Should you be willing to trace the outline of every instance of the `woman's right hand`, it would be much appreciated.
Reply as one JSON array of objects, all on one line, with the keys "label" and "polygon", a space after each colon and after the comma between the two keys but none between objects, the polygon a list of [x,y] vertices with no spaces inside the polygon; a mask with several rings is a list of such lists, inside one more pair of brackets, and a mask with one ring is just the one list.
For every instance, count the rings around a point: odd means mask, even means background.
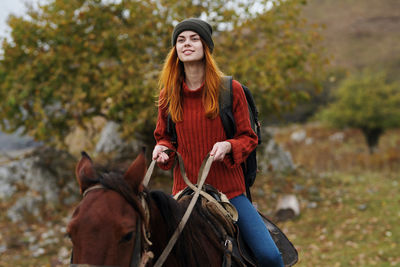
[{"label": "woman's right hand", "polygon": [[165,163],[167,162],[169,158],[168,154],[164,152],[164,151],[168,149],[168,147],[161,145],[156,145],[154,148],[152,155],[153,160],[156,160],[158,164],[159,163]]}]

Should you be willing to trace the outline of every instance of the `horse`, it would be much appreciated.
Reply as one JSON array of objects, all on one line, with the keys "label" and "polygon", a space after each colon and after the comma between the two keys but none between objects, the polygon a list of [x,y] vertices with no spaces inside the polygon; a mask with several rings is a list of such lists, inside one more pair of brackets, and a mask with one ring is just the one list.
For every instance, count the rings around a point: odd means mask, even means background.
[{"label": "horse", "polygon": [[[82,156],[76,166],[75,173],[83,198],[74,211],[67,227],[67,234],[72,242],[71,266],[151,266],[157,261],[178,225],[190,202],[190,197],[184,197],[178,201],[162,191],[150,191],[142,184],[147,168],[144,152],[140,153],[125,172],[113,171],[99,171],[94,165],[89,155],[82,151]],[[204,217],[202,206],[197,203],[185,227],[162,266],[194,266],[223,266],[224,256],[224,247],[220,238],[213,227]]]}]

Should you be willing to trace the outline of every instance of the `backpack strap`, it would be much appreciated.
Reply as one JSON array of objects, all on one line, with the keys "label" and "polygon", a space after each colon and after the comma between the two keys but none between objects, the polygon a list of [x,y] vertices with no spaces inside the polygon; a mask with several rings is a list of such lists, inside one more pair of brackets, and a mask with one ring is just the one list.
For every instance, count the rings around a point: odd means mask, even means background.
[{"label": "backpack strap", "polygon": [[248,87],[247,87],[242,84],[243,85],[241,85],[245,94],[246,99],[248,104],[250,119],[251,126],[255,133],[257,134],[258,138],[258,144],[261,144],[262,140],[261,139],[261,127],[260,123],[258,119],[258,111],[253,97]]},{"label": "backpack strap", "polygon": [[[232,80],[232,76],[225,76],[222,80],[219,102],[220,112],[220,116],[223,127],[227,137],[227,139],[233,138],[236,131],[236,127],[235,120],[233,114],[233,97]],[[254,150],[251,154],[251,158],[242,163],[241,165],[243,172],[245,182],[246,194],[247,198],[252,202],[250,187],[252,185],[246,177],[249,176],[253,177],[253,182],[256,174],[257,173],[251,174],[248,172],[249,162],[253,167],[256,162],[256,151]],[[257,114],[257,109],[256,111],[254,100],[248,88],[242,85],[241,85],[245,94],[247,101],[250,96],[250,104],[248,101],[249,114],[251,123],[256,122],[258,125]],[[256,166],[251,169],[256,170]],[[253,130],[256,126],[252,125]]]},{"label": "backpack strap", "polygon": [[177,146],[177,139],[176,126],[172,119],[171,115],[172,114],[168,113],[167,120],[167,134],[169,135],[171,144],[176,148]]},{"label": "backpack strap", "polygon": [[[233,114],[233,99],[232,76],[225,76],[221,79],[219,102],[219,114],[227,139],[232,139],[236,131],[236,126]],[[245,178],[246,195],[250,201],[252,201],[251,196],[250,187],[254,181],[256,171],[249,174],[247,170],[249,169],[247,165],[252,164],[252,169],[257,170],[256,153],[255,149],[248,158],[245,163],[242,163],[242,167]],[[245,94],[248,105],[251,123],[255,122],[255,125],[252,125],[253,130],[255,130],[258,136],[259,144],[261,143],[260,126],[258,119],[258,112],[255,105],[254,100],[248,88],[242,85],[241,85]],[[176,125],[175,125],[170,114],[167,115],[167,133],[170,137],[171,143],[176,147],[178,146],[177,141]],[[250,180],[245,177],[247,176],[252,176]]]},{"label": "backpack strap", "polygon": [[233,108],[233,103],[232,80],[232,76],[224,76],[221,81],[219,102],[220,116],[223,127],[227,137],[227,139],[233,138],[236,131],[236,127],[234,118],[232,110]]}]

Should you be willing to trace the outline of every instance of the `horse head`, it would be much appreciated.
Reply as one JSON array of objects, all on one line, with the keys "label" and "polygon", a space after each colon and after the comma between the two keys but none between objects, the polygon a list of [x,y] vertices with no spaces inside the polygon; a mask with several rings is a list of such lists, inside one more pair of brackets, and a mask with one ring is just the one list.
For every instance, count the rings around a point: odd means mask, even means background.
[{"label": "horse head", "polygon": [[144,190],[142,183],[146,170],[146,162],[144,153],[139,154],[125,173],[113,172],[98,172],[94,166],[92,160],[86,153],[82,151],[82,157],[76,167],[75,173],[83,198],[73,214],[66,231],[72,242],[73,248],[73,254],[71,258],[71,266],[79,266],[80,264],[116,266],[129,266],[135,261],[135,257],[140,259],[141,249],[137,250],[144,243],[142,227],[146,221],[144,209],[139,196]]},{"label": "horse head", "polygon": [[[125,173],[101,171],[95,168],[90,156],[83,152],[81,158],[76,167],[75,174],[83,197],[73,214],[67,228],[67,232],[72,241],[73,251],[71,258],[71,267],[96,266],[147,266],[146,264],[158,266],[163,263],[158,260],[163,258],[164,251],[169,251],[164,258],[165,262],[162,266],[170,267],[193,266],[221,266],[224,249],[221,244],[220,233],[216,233],[218,228],[210,223],[208,216],[201,203],[196,204],[185,227],[174,245],[169,245],[173,235],[178,227],[192,200],[192,196],[186,196],[177,201],[168,194],[158,190],[148,191],[143,184],[148,182],[148,177],[144,181],[147,169],[144,153],[140,154],[129,167]],[[149,168],[150,174],[154,166],[154,160]]]}]

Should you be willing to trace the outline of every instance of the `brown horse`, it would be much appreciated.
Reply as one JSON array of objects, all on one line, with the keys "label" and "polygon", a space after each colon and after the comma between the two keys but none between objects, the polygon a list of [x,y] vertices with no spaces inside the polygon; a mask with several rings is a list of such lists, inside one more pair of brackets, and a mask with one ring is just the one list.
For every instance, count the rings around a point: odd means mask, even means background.
[{"label": "brown horse", "polygon": [[[189,198],[184,198],[179,201],[174,200],[171,196],[159,191],[149,192],[142,184],[146,169],[146,162],[143,152],[138,156],[125,173],[113,172],[97,172],[89,156],[83,152],[82,157],[76,168],[76,175],[83,198],[79,205],[74,212],[66,230],[73,243],[73,253],[71,257],[71,266],[78,266],[82,264],[110,266],[137,266],[141,265],[151,266],[156,262],[179,223],[189,203]],[[196,205],[190,218],[177,242],[166,260],[164,266],[222,266],[224,250],[219,237],[203,217],[200,205]],[[146,251],[154,252],[154,258],[145,264]]]}]

